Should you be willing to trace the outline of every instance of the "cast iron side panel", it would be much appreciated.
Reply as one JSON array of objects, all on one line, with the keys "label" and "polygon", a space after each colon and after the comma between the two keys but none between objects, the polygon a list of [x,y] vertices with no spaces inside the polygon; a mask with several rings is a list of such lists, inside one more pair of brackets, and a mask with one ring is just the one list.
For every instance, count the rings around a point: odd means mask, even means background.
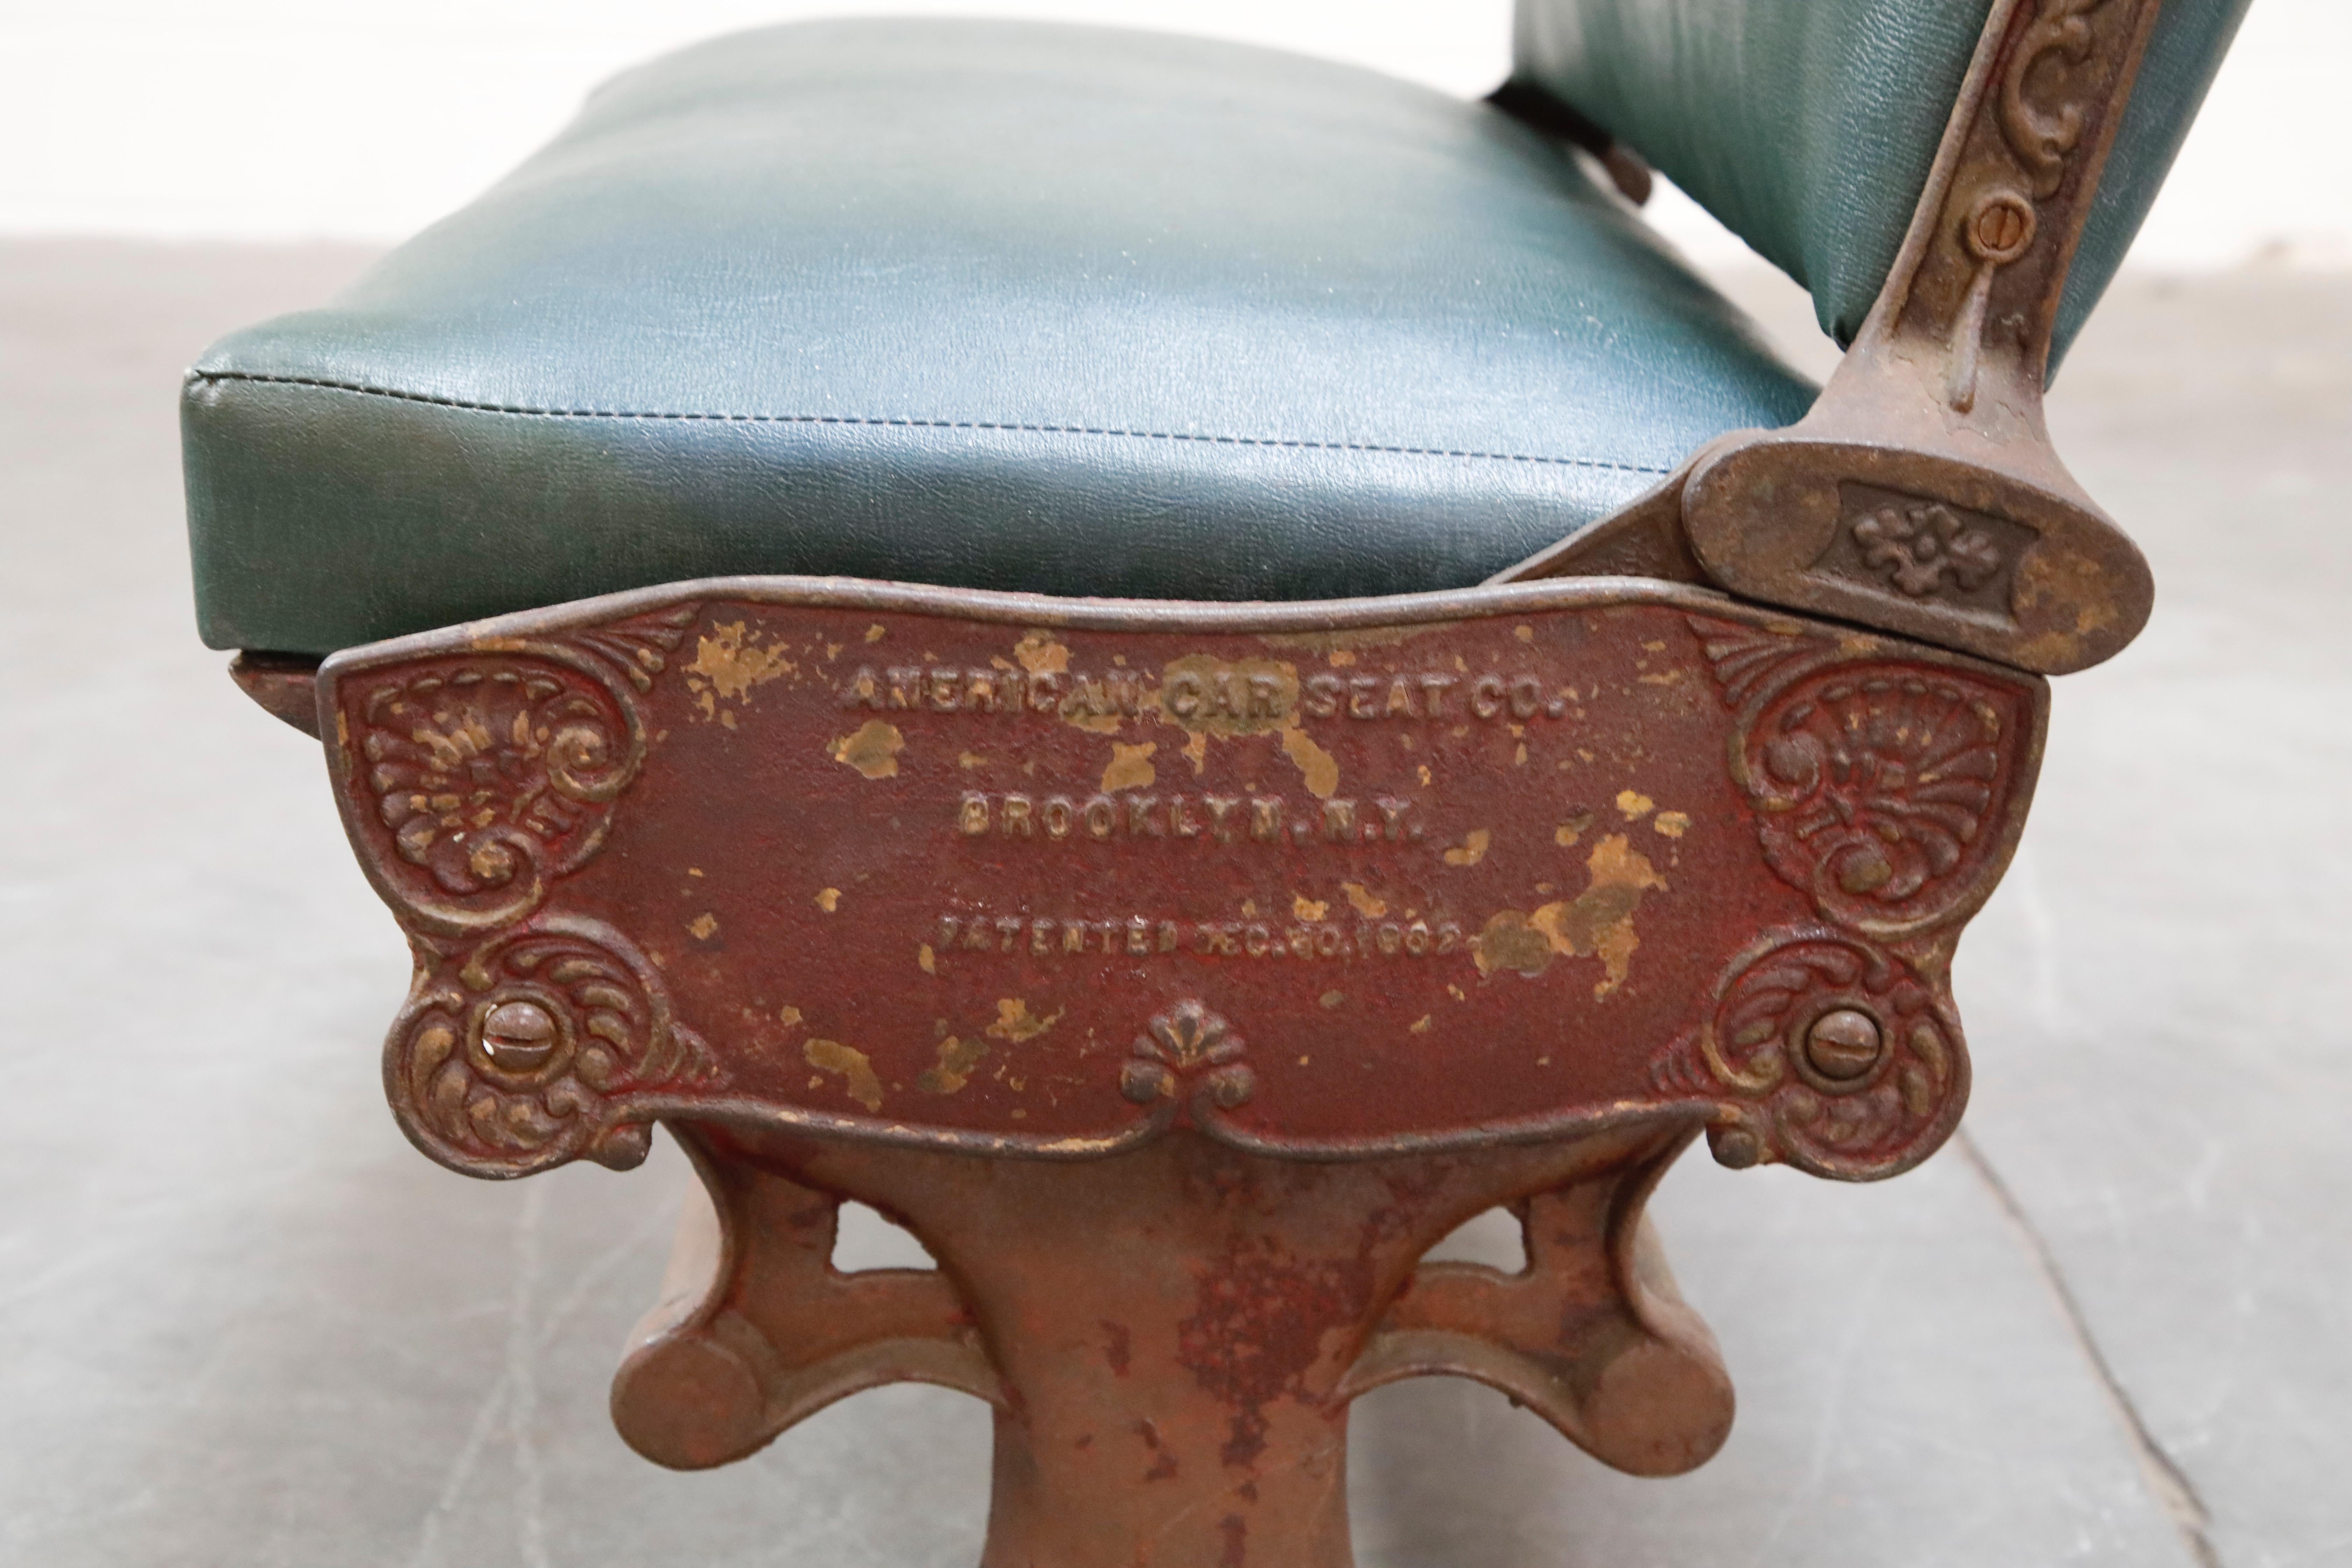
[{"label": "cast iron side panel", "polygon": [[386,1085],[405,1130],[436,1160],[480,1175],[517,1175],[579,1156],[633,1164],[658,1116],[969,1151],[1085,1158],[1135,1146],[1178,1124],[1254,1152],[1330,1160],[1549,1138],[1637,1120],[1704,1118],[1726,1163],[1784,1160],[1829,1176],[1877,1177],[1915,1163],[1947,1137],[1966,1100],[1967,1058],[1946,973],[1954,940],[2014,847],[2037,767],[2046,698],[2038,679],[1894,639],[1839,632],[1664,584],[1591,580],[1339,605],[1213,606],[1054,600],[814,580],[741,579],[670,586],[353,650],[327,663],[319,695],[353,844],[416,946],[417,983],[387,1042]]}]

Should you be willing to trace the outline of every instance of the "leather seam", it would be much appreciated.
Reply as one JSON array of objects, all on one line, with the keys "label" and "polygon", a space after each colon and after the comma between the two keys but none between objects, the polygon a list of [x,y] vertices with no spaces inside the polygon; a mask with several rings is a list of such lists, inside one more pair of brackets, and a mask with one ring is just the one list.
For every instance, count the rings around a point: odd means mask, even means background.
[{"label": "leather seam", "polygon": [[1371,443],[1153,431],[1118,427],[999,421],[846,416],[635,411],[541,407],[459,399],[327,379],[236,372],[194,373],[189,374],[189,383],[240,382],[310,387],[460,410],[522,417],[834,426],[991,431],[1099,437],[1258,447],[1358,452],[1563,466],[1658,475],[1673,471],[1667,467],[1592,458]]}]

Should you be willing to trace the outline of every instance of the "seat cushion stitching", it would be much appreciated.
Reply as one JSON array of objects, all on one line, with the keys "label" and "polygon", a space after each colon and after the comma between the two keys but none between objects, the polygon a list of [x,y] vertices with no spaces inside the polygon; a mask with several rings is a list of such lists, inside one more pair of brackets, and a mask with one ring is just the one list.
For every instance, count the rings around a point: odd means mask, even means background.
[{"label": "seat cushion stitching", "polygon": [[636,411],[541,407],[467,400],[328,379],[239,372],[191,372],[190,383],[243,382],[311,387],[463,410],[529,417],[761,423],[973,430],[1088,436],[1276,448],[1349,451],[1554,465],[1652,474],[1671,472],[1667,467],[1593,458],[1312,439],[1211,435],[1055,424],[802,414],[794,415]]}]

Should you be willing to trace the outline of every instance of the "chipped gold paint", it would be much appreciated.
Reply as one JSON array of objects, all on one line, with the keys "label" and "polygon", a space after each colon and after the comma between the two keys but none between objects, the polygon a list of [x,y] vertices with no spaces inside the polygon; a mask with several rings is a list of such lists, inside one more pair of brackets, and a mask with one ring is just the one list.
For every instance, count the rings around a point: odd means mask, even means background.
[{"label": "chipped gold paint", "polygon": [[1561,847],[1573,847],[1591,826],[1593,818],[1591,812],[1580,812],[1555,827],[1553,841]]},{"label": "chipped gold paint", "polygon": [[1491,843],[1492,835],[1489,829],[1480,828],[1469,831],[1462,847],[1444,850],[1443,858],[1449,865],[1458,867],[1475,866],[1484,858]]},{"label": "chipped gold paint", "polygon": [[1344,992],[1334,989],[1324,992],[1318,999],[1320,1005],[1327,1010],[1335,1009],[1341,1005],[1345,998]]},{"label": "chipped gold paint", "polygon": [[1099,787],[1106,795],[1126,790],[1149,788],[1156,782],[1156,770],[1150,759],[1158,750],[1157,742],[1129,744],[1114,742],[1112,745],[1112,759],[1103,772]]},{"label": "chipped gold paint", "polygon": [[1679,838],[1690,827],[1692,819],[1686,813],[1672,810],[1658,813],[1652,824],[1653,827],[1661,834],[1671,838]]},{"label": "chipped gold paint", "polygon": [[989,1047],[979,1039],[965,1041],[950,1035],[938,1043],[935,1065],[920,1073],[916,1080],[919,1090],[937,1095],[951,1095],[962,1089],[988,1054]]},{"label": "chipped gold paint", "polygon": [[1616,807],[1629,821],[1637,820],[1652,812],[1655,807],[1654,800],[1630,788],[1620,792],[1615,802]]},{"label": "chipped gold paint", "polygon": [[698,637],[697,659],[686,668],[687,684],[706,720],[718,716],[718,701],[746,701],[754,688],[797,670],[797,665],[784,657],[784,644],[777,642],[761,648],[750,640],[745,621],[713,626],[711,636]]},{"label": "chipped gold paint", "polygon": [[1388,906],[1385,900],[1370,893],[1363,884],[1356,882],[1342,882],[1341,887],[1350,904],[1359,914],[1370,919],[1379,919],[1388,913]]},{"label": "chipped gold paint", "polygon": [[1047,631],[1033,629],[1025,633],[1013,648],[1014,658],[1023,669],[1031,674],[1067,672],[1070,650]]},{"label": "chipped gold paint", "polygon": [[1605,974],[1594,986],[1595,998],[1605,996],[1623,982],[1639,942],[1633,927],[1634,915],[1644,891],[1666,889],[1668,884],[1622,835],[1611,835],[1597,844],[1587,861],[1590,880],[1586,890],[1572,901],[1549,903],[1531,912],[1511,910],[1498,911],[1473,941],[1474,956],[1483,974],[1508,969],[1531,979],[1544,973],[1557,956],[1600,957]]},{"label": "chipped gold paint", "polygon": [[779,1009],[778,1021],[787,1026],[798,1026],[803,1020],[803,1015],[795,1005],[784,1005]]},{"label": "chipped gold paint", "polygon": [[714,914],[705,911],[688,923],[687,929],[698,941],[708,941],[716,933],[719,924]]},{"label": "chipped gold paint", "polygon": [[829,749],[832,758],[872,780],[896,775],[898,771],[898,753],[905,748],[905,740],[897,727],[882,720],[871,720],[851,735],[835,739]]},{"label": "chipped gold paint", "polygon": [[1281,732],[1284,752],[1298,768],[1309,794],[1318,798],[1328,799],[1339,785],[1339,769],[1336,759],[1302,729],[1291,728]]},{"label": "chipped gold paint", "polygon": [[967,751],[960,753],[958,761],[960,767],[966,770],[976,769],[986,765],[987,759],[982,755]]},{"label": "chipped gold paint", "polygon": [[813,1038],[804,1043],[803,1055],[808,1064],[821,1071],[841,1075],[848,1097],[872,1112],[879,1110],[883,1100],[883,1089],[866,1053],[836,1041]]},{"label": "chipped gold paint", "polygon": [[1294,895],[1293,907],[1294,917],[1303,921],[1314,922],[1320,921],[1325,918],[1328,909],[1328,901],[1312,900],[1301,894]]},{"label": "chipped gold paint", "polygon": [[870,645],[884,639],[887,633],[886,627],[880,623],[870,624],[864,636],[864,641]]},{"label": "chipped gold paint", "polygon": [[1433,1015],[1424,1014],[1408,1027],[1408,1032],[1417,1035],[1428,1033],[1433,1024]]},{"label": "chipped gold paint", "polygon": [[819,890],[813,898],[813,901],[820,910],[828,914],[836,912],[842,893],[837,888],[828,887]]},{"label": "chipped gold paint", "polygon": [[919,944],[918,956],[919,966],[925,973],[936,973],[936,955],[933,948],[928,943]]},{"label": "chipped gold paint", "polygon": [[998,1019],[985,1028],[986,1035],[1015,1044],[1025,1042],[1045,1033],[1065,1015],[1062,1009],[1040,1019],[1031,1012],[1024,998],[1001,998],[997,1003]]}]

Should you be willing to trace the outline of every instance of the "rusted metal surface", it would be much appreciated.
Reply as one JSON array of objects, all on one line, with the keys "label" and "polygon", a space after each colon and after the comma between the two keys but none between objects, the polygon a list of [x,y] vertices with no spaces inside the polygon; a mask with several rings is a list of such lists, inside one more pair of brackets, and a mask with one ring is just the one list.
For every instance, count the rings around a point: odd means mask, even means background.
[{"label": "rusted metal surface", "polygon": [[[961,1388],[997,1410],[989,1568],[1134,1562],[1345,1565],[1345,1411],[1355,1394],[1402,1377],[1446,1373],[1497,1386],[1611,1465],[1657,1475],[1703,1463],[1729,1428],[1731,1390],[1705,1325],[1679,1300],[1640,1207],[1657,1173],[1703,1128],[1718,1160],[1874,1179],[1924,1159],[1957,1124],[1969,1083],[1948,959],[2022,829],[2047,714],[2040,679],[1922,646],[1804,622],[1676,584],[1615,577],[1336,605],[1223,605],[1055,600],[828,580],[744,579],[677,584],[351,650],[318,671],[316,707],[351,841],[414,944],[416,981],[384,1045],[386,1092],[411,1139],[454,1170],[518,1177],[583,1156],[627,1168],[666,1121],[694,1152],[711,1197],[614,1385],[614,1420],[640,1452],[681,1468],[735,1459],[837,1397],[895,1380]],[[843,1276],[829,1260],[842,1199],[866,1201],[914,1229],[940,1268]],[[1455,1225],[1495,1205],[1520,1215],[1530,1264],[1514,1274],[1417,1259]]]},{"label": "rusted metal surface", "polygon": [[236,654],[229,666],[230,676],[248,697],[274,717],[315,738],[320,738],[314,679],[320,661],[315,658],[247,651]]},{"label": "rusted metal surface", "polygon": [[[1683,534],[1706,576],[1740,595],[1838,616],[2054,675],[2113,657],[2138,633],[2152,606],[2152,579],[2141,552],[2075,482],[2052,448],[2041,412],[2047,356],[2063,281],[2158,7],[2158,0],[2001,0],[1994,7],[1902,251],[1867,322],[1811,413],[1789,429],[1727,437],[1696,457],[1679,494]],[[1668,562],[1649,508],[1635,510],[1520,563],[1496,581],[1625,571],[1626,536],[1646,542],[1632,570]]]},{"label": "rusted metal surface", "polygon": [[[581,1156],[633,1164],[659,1118],[982,1153],[1100,1158],[1188,1127],[1240,1151],[1320,1161],[1421,1154],[1702,1120],[1727,1163],[1783,1160],[1829,1176],[1876,1177],[1916,1163],[1947,1137],[1966,1098],[1966,1055],[1947,988],[1951,945],[2015,844],[2039,758],[2045,692],[2037,679],[1913,645],[1811,626],[1693,590],[1620,579],[1314,606],[1127,605],[777,578],[684,584],[354,650],[323,667],[318,694],[352,843],[416,947],[418,982],[386,1045],[386,1085],[404,1129],[434,1158],[478,1175],[519,1175]],[[1814,1043],[1829,1014],[1866,1020],[1875,1046]]]},{"label": "rusted metal surface", "polygon": [[[1345,1568],[1347,1409],[1353,1396],[1397,1378],[1440,1373],[1475,1377],[1510,1394],[1601,1459],[1641,1474],[1678,1473],[1706,1460],[1729,1430],[1733,1395],[1711,1335],[1677,1297],[1641,1214],[1649,1186],[1688,1134],[1666,1126],[1540,1146],[1331,1164],[1268,1160],[1185,1131],[1098,1163],[995,1160],[709,1127],[688,1134],[712,1202],[689,1216],[665,1303],[642,1325],[614,1386],[615,1423],[633,1446],[661,1463],[695,1468],[742,1457],[831,1400],[879,1382],[913,1378],[966,1390],[994,1406],[996,1453],[986,1568],[1147,1563]],[[940,1271],[834,1272],[827,1259],[840,1198],[873,1203],[909,1226],[940,1259]],[[1525,1225],[1531,1267],[1520,1275],[1463,1264],[1414,1267],[1421,1254],[1463,1220],[1497,1204],[1516,1207]]]}]

